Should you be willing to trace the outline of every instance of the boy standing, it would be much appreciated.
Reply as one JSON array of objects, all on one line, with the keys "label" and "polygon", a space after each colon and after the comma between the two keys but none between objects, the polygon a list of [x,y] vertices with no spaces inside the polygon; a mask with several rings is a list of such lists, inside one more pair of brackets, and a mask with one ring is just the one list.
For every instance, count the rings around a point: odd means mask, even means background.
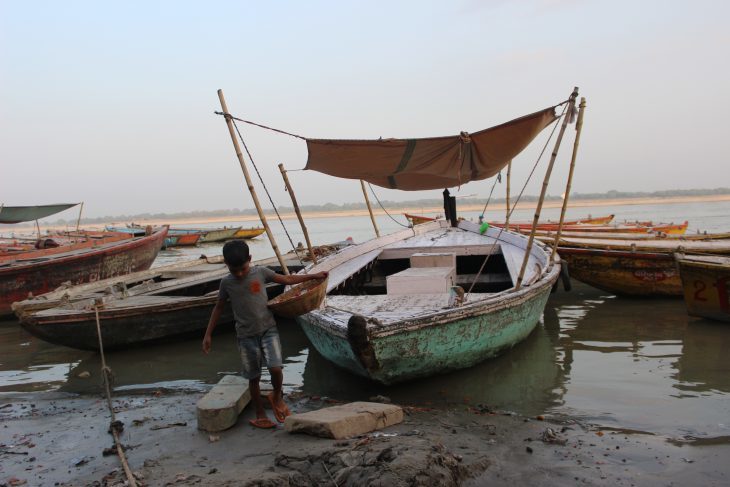
[{"label": "boy standing", "polygon": [[251,425],[260,428],[274,428],[274,423],[268,419],[261,400],[259,383],[262,367],[264,362],[270,371],[274,392],[268,395],[277,421],[283,422],[290,413],[283,400],[282,387],[283,380],[281,346],[274,316],[267,306],[268,299],[265,287],[266,283],[273,282],[288,285],[296,284],[310,280],[328,277],[326,272],[298,275],[281,275],[263,266],[252,266],[248,246],[243,240],[233,240],[226,243],[223,248],[223,256],[230,273],[221,280],[218,298],[210,318],[202,344],[203,351],[207,354],[211,351],[212,333],[216,326],[226,301],[230,300],[235,320],[238,346],[243,365],[243,377],[249,380],[249,388],[252,400],[256,410],[256,419],[250,421]]}]

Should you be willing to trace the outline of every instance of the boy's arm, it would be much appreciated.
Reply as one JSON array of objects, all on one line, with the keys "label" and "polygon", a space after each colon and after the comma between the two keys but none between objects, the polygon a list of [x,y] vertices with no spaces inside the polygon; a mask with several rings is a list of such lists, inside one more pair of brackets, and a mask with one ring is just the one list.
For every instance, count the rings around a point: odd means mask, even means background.
[{"label": "boy's arm", "polygon": [[202,344],[202,349],[205,354],[207,354],[210,352],[212,343],[212,333],[215,328],[216,327],[224,306],[225,305],[225,301],[219,297],[216,302],[211,314],[209,321]]},{"label": "boy's arm", "polygon": [[291,275],[274,274],[272,280],[277,283],[282,284],[289,285],[298,284],[307,281],[317,279],[323,279],[328,276],[328,272],[324,271],[319,273],[311,274],[289,274]]}]

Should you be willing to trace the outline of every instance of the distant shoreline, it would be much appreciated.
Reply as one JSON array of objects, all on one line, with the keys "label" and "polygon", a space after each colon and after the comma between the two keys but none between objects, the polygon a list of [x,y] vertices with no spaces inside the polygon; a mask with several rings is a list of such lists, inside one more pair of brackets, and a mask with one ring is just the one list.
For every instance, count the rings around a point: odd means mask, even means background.
[{"label": "distant shoreline", "polygon": [[[730,195],[699,195],[692,196],[654,197],[602,199],[578,199],[569,201],[569,209],[589,207],[604,207],[634,205],[661,204],[674,204],[730,201]],[[221,224],[234,223],[252,223],[248,226],[260,226],[258,215],[228,215],[219,217],[148,219],[138,219],[133,222],[142,225],[158,225],[169,224],[188,225],[217,223]],[[308,218],[337,218],[369,215],[367,209],[317,212],[302,212],[305,223]],[[443,213],[443,207],[419,207],[414,207],[393,209],[388,211],[395,216],[403,213],[424,214]],[[86,229],[98,229],[111,224],[124,224],[129,222],[113,221],[103,223],[83,224],[79,227]],[[13,226],[8,225],[3,228],[3,233],[25,230],[34,229],[33,225]],[[484,205],[466,205],[457,207],[460,212],[482,211]],[[546,201],[542,208],[561,208],[562,201]],[[527,209],[536,207],[535,201],[517,204],[517,209]],[[72,225],[62,226],[52,225],[41,225],[41,229],[46,230],[65,229]],[[284,220],[296,219],[296,213],[288,212],[281,215]],[[384,211],[378,207],[373,207],[374,215],[381,216],[385,215]],[[266,213],[267,218],[271,220],[275,219],[277,215]],[[500,206],[490,205],[489,210],[493,211]]]}]

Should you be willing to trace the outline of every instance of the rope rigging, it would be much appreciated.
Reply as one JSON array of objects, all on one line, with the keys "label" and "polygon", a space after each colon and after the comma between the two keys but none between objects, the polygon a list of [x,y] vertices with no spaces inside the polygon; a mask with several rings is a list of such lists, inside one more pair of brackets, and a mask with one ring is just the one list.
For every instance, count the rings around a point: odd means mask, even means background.
[{"label": "rope rigging", "polygon": [[370,183],[368,183],[370,190],[376,200],[381,208],[386,214],[392,220],[399,225],[404,227],[406,228],[410,228],[409,226],[402,223],[395,219],[385,208],[375,193]]},{"label": "rope rigging", "polygon": [[[554,126],[541,151],[530,173],[509,212],[507,216],[511,217],[524,192],[547,148],[559,124],[559,120],[564,116],[568,105],[566,104],[560,104],[563,105],[563,109],[559,117],[553,122]],[[474,279],[467,292],[465,300],[468,300],[468,296],[472,291],[476,283],[484,269],[491,255],[505,228],[504,226],[500,228],[497,236]]]},{"label": "rope rigging", "polygon": [[[233,120],[233,125],[246,152],[252,164],[268,198],[277,217],[288,239],[297,258],[302,266],[304,266],[303,261],[283,221],[263,179],[246,144],[238,127]],[[236,118],[231,116],[231,120]]]}]

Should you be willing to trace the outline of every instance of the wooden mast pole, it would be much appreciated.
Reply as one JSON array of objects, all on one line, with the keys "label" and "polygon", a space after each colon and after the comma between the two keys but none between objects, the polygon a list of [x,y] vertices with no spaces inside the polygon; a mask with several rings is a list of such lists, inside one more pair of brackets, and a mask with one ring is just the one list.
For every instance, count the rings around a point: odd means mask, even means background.
[{"label": "wooden mast pole", "polygon": [[365,200],[370,216],[374,229],[376,237],[380,237],[379,229],[378,228],[374,216],[363,180],[360,180],[362,190]]},{"label": "wooden mast pole", "polygon": [[287,190],[290,195],[294,208],[296,214],[303,232],[305,239],[313,264],[317,265],[317,259],[311,243],[307,229],[302,216],[292,187],[288,179],[287,172],[281,162],[278,166],[282,175]]},{"label": "wooden mast pole", "polygon": [[245,178],[248,189],[251,195],[261,221],[264,227],[272,247],[284,274],[289,274],[289,271],[281,255],[272,232],[267,221],[253,185],[239,145],[236,138],[232,120],[227,108],[222,89],[217,91],[221,105],[232,142],[238,159]]},{"label": "wooden mast pole", "polygon": [[507,167],[506,190],[506,209],[505,226],[505,230],[509,230],[510,208],[510,191],[511,171],[511,167],[512,161],[510,161]]},{"label": "wooden mast pole", "polygon": [[540,196],[536,209],[527,246],[521,268],[515,286],[515,290],[520,290],[530,256],[539,219],[542,207],[546,194],[549,181],[563,136],[565,132],[571,112],[575,109],[575,100],[578,94],[578,88],[576,87],[570,97],[563,120],[559,134],[556,141],[546,173],[544,178]]},{"label": "wooden mast pole", "polygon": [[576,132],[569,171],[561,214],[559,222],[559,226],[555,238],[551,254],[550,265],[552,265],[562,233],[562,229],[569,198],[577,155],[579,145],[583,122],[584,113],[586,105],[586,101],[585,97],[582,97],[579,105],[579,109],[576,124]]}]

